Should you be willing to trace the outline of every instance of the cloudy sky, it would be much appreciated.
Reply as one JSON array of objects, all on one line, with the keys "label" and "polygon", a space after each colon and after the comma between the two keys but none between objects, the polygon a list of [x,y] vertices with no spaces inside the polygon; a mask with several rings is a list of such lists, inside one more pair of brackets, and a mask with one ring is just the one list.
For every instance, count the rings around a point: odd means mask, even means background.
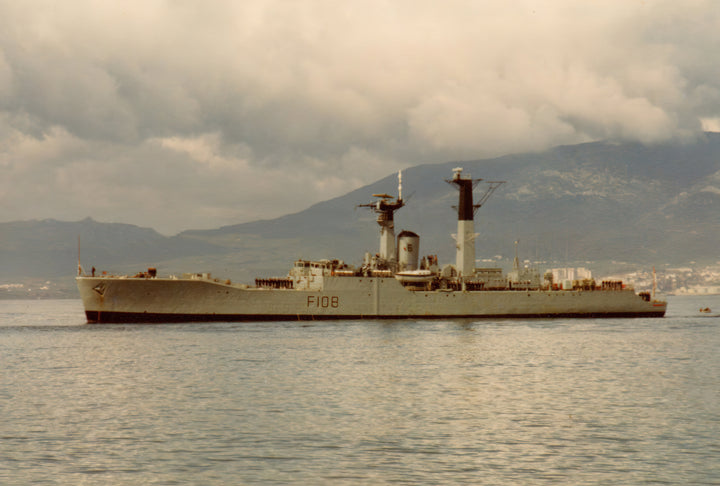
[{"label": "cloudy sky", "polygon": [[124,0],[120,2],[0,0],[0,221],[53,218],[72,221],[85,218],[150,226],[168,235],[189,228],[211,228],[295,212],[411,165],[495,156],[593,140],[633,140],[648,144],[691,139],[704,129],[720,130],[720,9],[714,0],[635,0],[472,0],[365,0],[361,2],[324,0]]}]

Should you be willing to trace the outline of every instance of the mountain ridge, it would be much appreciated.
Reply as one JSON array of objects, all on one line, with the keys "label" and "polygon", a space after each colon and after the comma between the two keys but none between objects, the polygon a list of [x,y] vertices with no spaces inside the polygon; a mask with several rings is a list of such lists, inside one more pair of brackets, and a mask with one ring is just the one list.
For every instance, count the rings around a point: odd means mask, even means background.
[{"label": "mountain ridge", "polygon": [[[618,261],[639,265],[678,264],[689,261],[717,262],[716,244],[720,231],[720,133],[708,133],[693,143],[646,146],[634,143],[593,142],[555,147],[538,153],[513,154],[489,159],[420,165],[403,170],[403,186],[408,204],[396,213],[396,234],[405,228],[421,235],[421,253],[439,254],[441,261],[454,262],[454,243],[449,235],[456,231],[456,191],[442,180],[451,178],[454,166],[473,176],[507,181],[476,214],[477,258],[498,265],[507,264],[513,251],[513,242],[519,239],[521,251],[532,261],[576,263],[584,262],[610,270]],[[89,218],[76,222],[41,220],[0,223],[0,273],[5,282],[24,277],[58,277],[74,275],[77,256],[77,234],[81,241],[82,262],[115,272],[155,265],[168,272],[208,271],[237,280],[250,281],[256,276],[283,275],[296,258],[338,258],[357,264],[365,251],[377,252],[378,229],[373,212],[356,206],[373,201],[372,193],[397,193],[397,175],[393,174],[342,195],[280,217],[225,226],[209,230],[186,230],[167,237],[150,228],[116,223],[100,223]]]}]

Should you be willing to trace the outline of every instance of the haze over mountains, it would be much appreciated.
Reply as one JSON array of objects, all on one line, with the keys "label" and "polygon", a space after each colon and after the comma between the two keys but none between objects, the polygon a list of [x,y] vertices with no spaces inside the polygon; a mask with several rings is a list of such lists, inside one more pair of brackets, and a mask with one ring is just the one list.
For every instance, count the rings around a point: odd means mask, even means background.
[{"label": "haze over mountains", "polygon": [[[559,147],[544,152],[512,155],[491,159],[416,166],[403,171],[403,193],[408,205],[396,213],[396,233],[405,228],[421,235],[421,254],[438,254],[442,262],[454,262],[454,242],[449,234],[455,233],[457,191],[442,180],[450,178],[454,167],[464,167],[464,173],[490,181],[506,181],[476,214],[478,266],[506,266],[514,254],[513,241],[519,240],[521,257],[542,266],[587,266],[597,271],[610,271],[622,264],[641,266],[717,262],[720,233],[720,133],[709,133],[693,143],[646,146],[634,143],[614,144],[601,142]],[[391,174],[375,183],[284,217],[207,230],[188,230],[168,238],[151,229],[124,224],[103,223],[87,219],[75,223],[50,220],[0,223],[0,285],[29,279],[58,279],[71,285],[76,272],[78,235],[83,266],[118,273],[132,272],[157,265],[160,274],[209,271],[224,278],[251,282],[255,276],[284,276],[295,258],[336,258],[359,264],[365,251],[377,252],[379,232],[373,212],[355,206],[373,201],[372,193],[397,194],[397,174]],[[476,195],[484,190],[481,182]]]}]

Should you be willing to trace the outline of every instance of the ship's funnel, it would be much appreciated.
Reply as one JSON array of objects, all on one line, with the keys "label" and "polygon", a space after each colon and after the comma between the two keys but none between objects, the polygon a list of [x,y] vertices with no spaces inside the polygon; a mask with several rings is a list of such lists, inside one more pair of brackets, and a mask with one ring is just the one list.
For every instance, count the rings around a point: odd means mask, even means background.
[{"label": "ship's funnel", "polygon": [[416,233],[409,231],[402,231],[398,236],[398,251],[399,249],[398,262],[400,271],[411,270],[415,270],[418,268],[419,252],[419,244],[420,238]]}]

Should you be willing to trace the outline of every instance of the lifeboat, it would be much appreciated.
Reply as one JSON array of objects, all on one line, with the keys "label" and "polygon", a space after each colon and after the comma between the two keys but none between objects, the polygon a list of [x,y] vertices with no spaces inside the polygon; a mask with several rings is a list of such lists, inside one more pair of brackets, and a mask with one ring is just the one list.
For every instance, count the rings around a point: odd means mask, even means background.
[{"label": "lifeboat", "polygon": [[436,276],[429,270],[412,270],[408,271],[397,272],[394,277],[403,284],[423,284],[431,282]]}]

